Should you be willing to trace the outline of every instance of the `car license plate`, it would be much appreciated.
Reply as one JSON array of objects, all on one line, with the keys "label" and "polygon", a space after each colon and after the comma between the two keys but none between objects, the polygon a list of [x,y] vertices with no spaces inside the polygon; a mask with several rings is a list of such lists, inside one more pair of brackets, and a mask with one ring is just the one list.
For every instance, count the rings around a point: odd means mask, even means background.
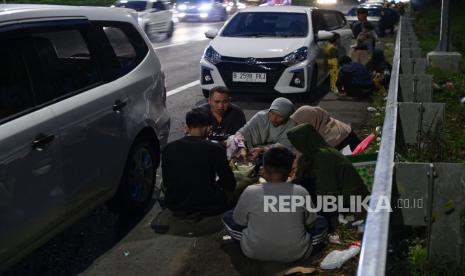
[{"label": "car license plate", "polygon": [[233,72],[232,74],[232,78],[233,82],[253,82],[266,83],[266,73],[253,73],[237,72]]}]

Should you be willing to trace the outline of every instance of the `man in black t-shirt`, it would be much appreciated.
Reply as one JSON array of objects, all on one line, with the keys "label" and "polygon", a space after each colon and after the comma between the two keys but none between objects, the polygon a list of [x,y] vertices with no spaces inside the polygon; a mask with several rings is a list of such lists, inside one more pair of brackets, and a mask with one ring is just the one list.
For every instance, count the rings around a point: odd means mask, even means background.
[{"label": "man in black t-shirt", "polygon": [[226,193],[231,193],[235,190],[236,182],[234,176],[228,164],[225,149],[221,146],[205,139],[210,129],[210,116],[204,109],[196,108],[186,113],[187,136],[168,144],[163,151],[162,156],[162,169],[163,185],[165,189],[165,203],[168,209],[181,216],[188,216],[193,214],[208,215],[213,215],[221,213],[230,208]]},{"label": "man in black t-shirt", "polygon": [[209,139],[221,142],[225,140],[230,135],[234,135],[246,122],[245,115],[241,108],[234,104],[230,103],[229,91],[226,87],[218,86],[210,90],[209,94],[208,103],[201,105],[200,107],[206,110],[211,115],[212,125],[211,131],[208,136]]}]

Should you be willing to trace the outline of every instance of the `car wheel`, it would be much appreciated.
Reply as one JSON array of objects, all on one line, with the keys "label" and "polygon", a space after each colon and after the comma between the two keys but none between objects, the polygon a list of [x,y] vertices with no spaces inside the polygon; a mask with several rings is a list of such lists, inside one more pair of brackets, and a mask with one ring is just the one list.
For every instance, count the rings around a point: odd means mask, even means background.
[{"label": "car wheel", "polygon": [[168,38],[171,38],[173,36],[174,28],[174,23],[171,21],[170,21],[168,30],[167,35]]},{"label": "car wheel", "polygon": [[143,214],[151,201],[153,195],[156,179],[156,167],[159,162],[159,157],[156,152],[155,144],[148,137],[142,136],[135,141],[129,153],[122,178],[115,197],[109,201],[109,206],[111,210],[122,215],[137,214]]}]

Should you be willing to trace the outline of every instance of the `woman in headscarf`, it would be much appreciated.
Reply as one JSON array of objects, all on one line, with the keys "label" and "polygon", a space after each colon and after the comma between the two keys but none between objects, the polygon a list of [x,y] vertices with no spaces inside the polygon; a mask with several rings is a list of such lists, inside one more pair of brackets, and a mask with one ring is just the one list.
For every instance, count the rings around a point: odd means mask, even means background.
[{"label": "woman in headscarf", "polygon": [[349,160],[331,146],[327,144],[321,136],[310,124],[306,123],[297,126],[288,131],[287,136],[292,144],[301,154],[297,162],[296,182],[307,188],[310,194],[314,196],[330,195],[343,197],[344,206],[349,206],[350,196],[367,196],[369,193],[363,181]]},{"label": "woman in headscarf", "polygon": [[294,121],[289,120],[290,116],[294,111],[294,104],[288,99],[280,97],[275,99],[272,103],[269,109],[257,112],[238,132],[235,136],[242,136],[248,149],[252,150],[258,147],[263,151],[263,147],[261,146],[279,143],[289,149],[294,150],[286,135],[287,131],[296,125]]},{"label": "woman in headscarf", "polygon": [[359,138],[353,131],[349,125],[336,119],[332,118],[328,112],[322,108],[305,105],[297,109],[290,117],[292,121],[299,125],[300,124],[308,123],[313,126],[326,142],[328,144],[334,147],[338,150],[340,150],[349,145],[352,151],[354,150],[360,142]]}]

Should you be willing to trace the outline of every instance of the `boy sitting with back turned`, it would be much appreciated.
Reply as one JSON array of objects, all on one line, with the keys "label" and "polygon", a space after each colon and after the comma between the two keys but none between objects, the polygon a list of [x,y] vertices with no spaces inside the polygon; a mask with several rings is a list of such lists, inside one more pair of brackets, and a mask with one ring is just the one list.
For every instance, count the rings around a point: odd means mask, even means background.
[{"label": "boy sitting with back turned", "polygon": [[[239,240],[244,254],[251,258],[265,261],[292,262],[309,256],[315,246],[321,247],[326,237],[327,223],[325,219],[315,213],[308,211],[305,206],[293,208],[276,204],[271,208],[267,208],[266,204],[270,202],[269,198],[275,198],[279,204],[281,196],[292,202],[291,196],[297,196],[309,200],[309,193],[301,186],[286,182],[291,169],[294,157],[291,151],[283,147],[274,147],[264,153],[264,176],[267,181],[266,183],[249,186],[242,194],[235,209],[224,213],[223,222],[227,231],[235,240]],[[287,211],[279,208],[284,207]]]}]

